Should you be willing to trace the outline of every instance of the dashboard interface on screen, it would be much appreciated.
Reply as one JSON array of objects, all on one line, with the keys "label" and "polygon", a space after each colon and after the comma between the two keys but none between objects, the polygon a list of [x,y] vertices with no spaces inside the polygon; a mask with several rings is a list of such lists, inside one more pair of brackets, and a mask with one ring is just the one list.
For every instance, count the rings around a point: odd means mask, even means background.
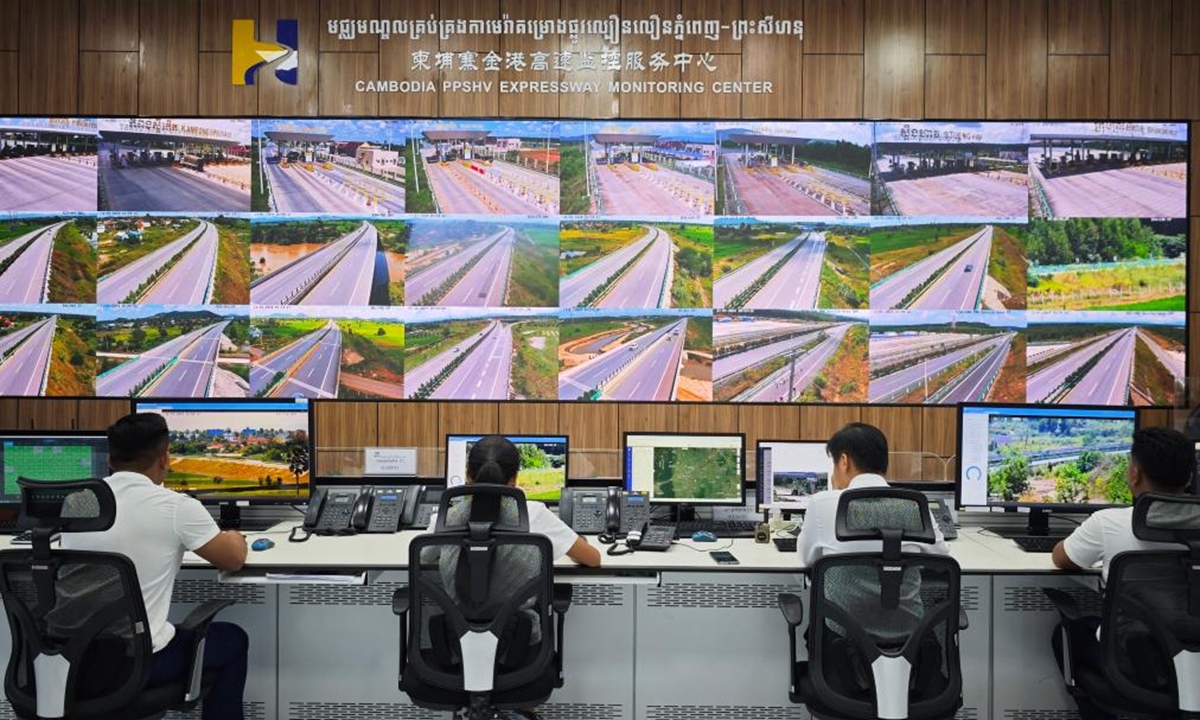
[{"label": "dashboard interface on screen", "polygon": [[444,400],[952,404],[963,402],[1160,406],[1178,404],[1185,368],[1189,128],[1187,122],[757,121],[54,118],[18,117],[0,119],[0,395],[178,398],[354,398]]},{"label": "dashboard interface on screen", "polygon": [[1040,408],[1025,406],[964,406],[960,406],[960,504],[968,508],[995,505],[1121,505],[1133,503],[1126,476],[1136,420],[1135,410],[1072,407]]},{"label": "dashboard interface on screen", "polygon": [[297,474],[292,462],[298,457],[308,458],[308,404],[306,400],[278,401],[137,401],[134,411],[160,413],[165,419],[169,428],[171,468],[164,485],[206,501],[219,502],[234,500],[269,501],[306,500],[309,493],[309,474],[306,466]]},{"label": "dashboard interface on screen", "polygon": [[103,431],[91,435],[74,434],[60,435],[54,433],[7,435],[0,433],[0,503],[12,503],[20,500],[19,478],[46,481],[70,481],[106,477],[110,472],[108,465],[108,441]]},{"label": "dashboard interface on screen", "polygon": [[797,511],[806,510],[811,496],[828,488],[833,469],[833,460],[827,455],[825,442],[791,441],[759,441],[757,449],[757,475],[756,490],[759,510],[775,509],[786,511]]},{"label": "dashboard interface on screen", "polygon": [[744,496],[744,435],[703,435],[630,433],[625,436],[625,478],[627,490],[646,493],[653,504],[672,504],[742,505]]}]

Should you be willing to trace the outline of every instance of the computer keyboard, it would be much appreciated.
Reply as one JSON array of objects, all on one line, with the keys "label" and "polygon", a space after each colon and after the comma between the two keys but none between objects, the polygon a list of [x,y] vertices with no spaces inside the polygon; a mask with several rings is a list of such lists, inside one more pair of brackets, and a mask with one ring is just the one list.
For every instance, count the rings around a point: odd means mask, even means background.
[{"label": "computer keyboard", "polygon": [[695,532],[704,531],[710,532],[721,538],[753,538],[758,523],[750,521],[703,520],[685,521],[676,524],[676,539],[690,538]]},{"label": "computer keyboard", "polygon": [[1052,552],[1057,543],[1064,539],[1063,536],[1018,536],[1010,538],[1015,542],[1026,552],[1045,553]]},{"label": "computer keyboard", "polygon": [[776,537],[772,539],[778,551],[786,553],[795,553],[797,550],[797,537]]}]

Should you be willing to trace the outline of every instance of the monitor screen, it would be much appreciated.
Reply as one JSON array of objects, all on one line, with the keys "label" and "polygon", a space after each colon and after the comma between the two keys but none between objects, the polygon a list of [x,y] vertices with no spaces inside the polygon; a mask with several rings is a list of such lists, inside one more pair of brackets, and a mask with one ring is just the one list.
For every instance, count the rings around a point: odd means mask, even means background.
[{"label": "monitor screen", "polygon": [[959,409],[959,505],[965,507],[1004,506],[1056,506],[1062,509],[1128,504],[1133,501],[1125,480],[1136,417],[1134,409],[1107,409],[1072,406],[1046,407],[963,404]]},{"label": "monitor screen", "polygon": [[306,469],[298,475],[292,471],[292,460],[298,457],[309,458],[309,425],[307,400],[226,401],[137,401],[134,411],[160,413],[165,417],[170,433],[171,470],[164,485],[210,503],[238,501],[263,502],[296,502],[306,500],[309,493],[309,473]]},{"label": "monitor screen", "polygon": [[49,433],[45,434],[0,434],[0,472],[2,476],[2,489],[0,493],[0,502],[19,502],[20,495],[17,479],[23,477],[36,480],[55,481],[68,481],[104,477],[109,474],[108,461],[108,440],[103,431],[94,433],[72,434]]},{"label": "monitor screen", "polygon": [[806,511],[810,496],[828,488],[833,468],[832,460],[827,455],[825,442],[807,441],[760,441],[757,445],[757,477],[756,490],[759,510],[778,509],[784,511]]},{"label": "monitor screen", "polygon": [[627,433],[625,437],[625,481],[627,490],[647,493],[652,503],[675,504],[741,505],[743,501],[745,437],[739,434],[673,434]]},{"label": "monitor screen", "polygon": [[[515,444],[520,452],[521,466],[518,475],[518,485],[530,500],[557,503],[567,479],[568,438],[563,436],[508,435],[507,439]],[[447,486],[451,487],[464,484],[467,476],[467,459],[472,446],[484,436],[480,435],[448,435],[446,448],[447,468],[446,476]]]}]

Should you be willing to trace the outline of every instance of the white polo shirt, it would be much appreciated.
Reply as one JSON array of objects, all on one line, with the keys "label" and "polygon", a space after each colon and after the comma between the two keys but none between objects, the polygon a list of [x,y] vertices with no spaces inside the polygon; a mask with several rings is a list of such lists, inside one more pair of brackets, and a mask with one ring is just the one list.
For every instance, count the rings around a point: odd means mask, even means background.
[{"label": "white polo shirt", "polygon": [[[530,532],[546,536],[551,542],[555,560],[564,557],[578,538],[577,534],[553,512],[548,509],[545,504],[537,501],[527,501],[527,507]],[[437,518],[436,510],[432,515],[427,532],[433,532],[436,526]]]},{"label": "white polo shirt", "polygon": [[158,652],[167,646],[175,635],[175,627],[167,620],[175,580],[185,552],[200,549],[221,532],[209,512],[195,499],[155,484],[147,476],[132,472],[117,472],[105,479],[114,492],[117,510],[114,524],[109,530],[97,533],[64,533],[61,542],[62,549],[118,553],[130,558],[136,569],[152,634],[154,651]]},{"label": "white polo shirt", "polygon": [[[806,567],[810,567],[821,557],[834,554],[879,552],[882,546],[881,541],[839,541],[836,536],[836,515],[841,490],[826,490],[811,496],[797,544],[799,556]],[[936,522],[932,521],[936,542],[932,545],[908,542],[902,544],[902,551],[948,555],[950,551]],[[882,476],[871,474],[861,474],[852,479],[847,489],[890,487]]]},{"label": "white polo shirt", "polygon": [[1182,548],[1178,544],[1143,541],[1134,536],[1132,527],[1133,507],[1099,510],[1089,517],[1064,540],[1064,550],[1068,558],[1080,568],[1090,568],[1101,563],[1102,579],[1106,584],[1108,576],[1108,566],[1113,557],[1122,552]]}]

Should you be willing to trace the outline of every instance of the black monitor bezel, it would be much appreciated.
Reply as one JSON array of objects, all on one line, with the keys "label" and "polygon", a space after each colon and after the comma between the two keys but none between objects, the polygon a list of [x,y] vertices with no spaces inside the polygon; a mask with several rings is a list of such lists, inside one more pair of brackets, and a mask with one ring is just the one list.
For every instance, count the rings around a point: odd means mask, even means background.
[{"label": "black monitor bezel", "polygon": [[1129,406],[1085,405],[1071,404],[1023,404],[984,402],[977,403],[960,403],[956,405],[956,452],[957,470],[954,483],[955,510],[964,511],[989,512],[993,510],[1013,511],[1023,509],[1034,511],[1054,512],[1062,514],[1090,514],[1105,509],[1131,507],[1125,504],[1098,503],[1094,504],[1060,503],[990,502],[983,505],[964,505],[962,499],[964,466],[963,459],[963,426],[964,410],[970,408],[1024,408],[1030,410],[1053,410],[1099,412],[1109,411],[1132,413],[1135,432],[1140,426],[1140,414],[1137,407]]},{"label": "black monitor bezel", "polygon": [[[449,488],[449,445],[452,438],[474,437],[481,438],[491,435],[497,435],[510,440],[515,437],[526,438],[563,438],[566,458],[563,469],[563,480],[562,489],[566,489],[570,483],[570,438],[568,433],[551,434],[537,433],[459,433],[446,433],[442,448],[444,456],[442,465],[443,475],[442,479],[444,487]],[[557,500],[537,501],[550,505],[558,504]]]},{"label": "black monitor bezel", "polygon": [[[804,443],[819,444],[823,446],[827,446],[827,440],[791,439],[778,439],[758,438],[755,443],[755,508],[757,512],[765,512],[772,508],[763,506],[762,499],[763,478],[762,474],[761,453],[764,444],[777,443]],[[793,509],[789,510],[781,510],[781,512],[794,513],[802,513],[806,510]]]},{"label": "black monitor bezel", "polygon": [[205,506],[216,507],[232,505],[242,507],[248,506],[295,505],[307,503],[313,491],[316,481],[313,434],[314,428],[313,398],[182,398],[133,397],[130,401],[130,413],[137,412],[138,404],[176,404],[183,403],[205,405],[243,404],[248,405],[277,402],[281,403],[288,402],[299,404],[297,400],[304,400],[306,420],[307,446],[309,461],[309,479],[307,491],[290,497],[238,497],[234,495],[208,496],[198,496],[186,491],[176,490],[200,502]]},{"label": "black monitor bezel", "polygon": [[624,431],[622,435],[621,456],[620,456],[622,479],[622,486],[626,492],[631,491],[631,480],[627,458],[630,447],[628,442],[631,437],[714,437],[738,438],[740,443],[739,468],[741,492],[739,501],[668,501],[651,499],[651,505],[679,507],[687,506],[700,507],[740,507],[745,505],[747,488],[746,455],[746,434],[741,432],[690,432],[668,431]]}]

